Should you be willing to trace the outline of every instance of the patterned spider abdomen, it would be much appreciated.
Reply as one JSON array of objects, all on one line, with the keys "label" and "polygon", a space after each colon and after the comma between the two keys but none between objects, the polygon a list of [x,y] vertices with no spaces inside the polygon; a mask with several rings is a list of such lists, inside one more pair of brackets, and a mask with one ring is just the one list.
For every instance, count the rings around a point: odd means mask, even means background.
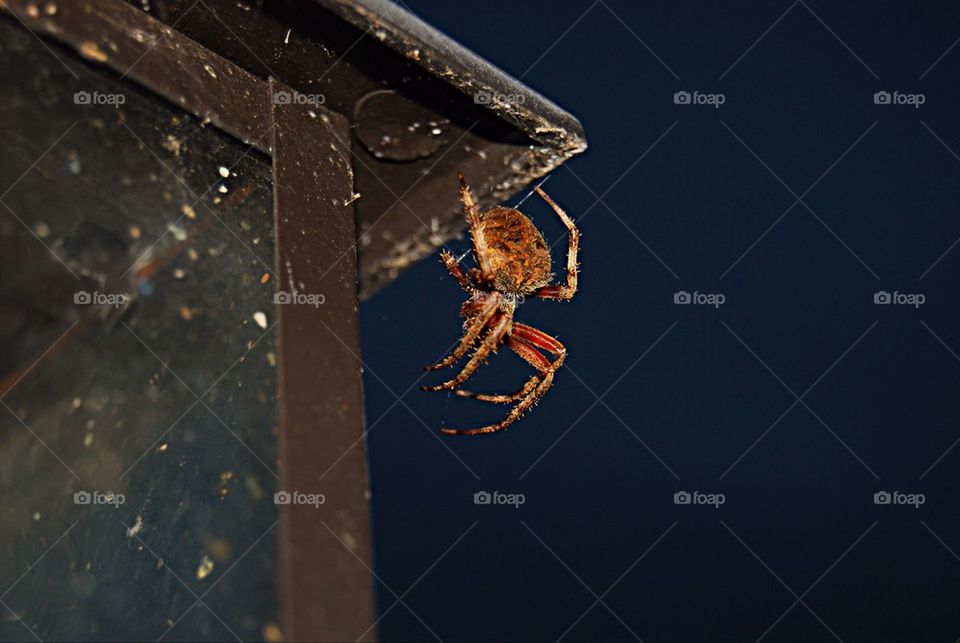
[{"label": "patterned spider abdomen", "polygon": [[488,247],[488,261],[494,276],[494,285],[497,290],[508,293],[527,295],[550,283],[552,277],[551,254],[543,236],[530,219],[517,210],[505,207],[496,207],[483,214],[481,219],[480,228]]}]

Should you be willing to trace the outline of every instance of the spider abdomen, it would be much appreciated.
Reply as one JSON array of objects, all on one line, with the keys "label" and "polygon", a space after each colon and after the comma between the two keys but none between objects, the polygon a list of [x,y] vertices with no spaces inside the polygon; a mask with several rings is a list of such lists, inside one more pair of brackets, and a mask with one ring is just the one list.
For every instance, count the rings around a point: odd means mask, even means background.
[{"label": "spider abdomen", "polygon": [[486,242],[490,267],[493,274],[496,289],[508,293],[529,294],[550,283],[552,276],[551,255],[547,244],[542,234],[528,217],[515,209],[504,207],[495,207],[481,216],[480,230]]}]

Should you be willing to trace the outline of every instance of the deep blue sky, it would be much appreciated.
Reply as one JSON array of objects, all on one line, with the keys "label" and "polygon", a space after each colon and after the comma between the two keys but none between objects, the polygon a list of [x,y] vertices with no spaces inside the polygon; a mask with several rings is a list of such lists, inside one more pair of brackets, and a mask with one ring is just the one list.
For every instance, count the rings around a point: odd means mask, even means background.
[{"label": "deep blue sky", "polygon": [[[568,3],[407,1],[420,17],[575,114],[584,126],[591,149],[552,175],[545,189],[578,220],[583,234],[581,291],[572,303],[528,302],[516,318],[556,335],[569,347],[570,359],[542,404],[508,431],[486,438],[449,438],[436,433],[442,425],[472,427],[500,417],[507,409],[417,390],[423,365],[435,361],[459,334],[462,293],[434,258],[424,261],[361,307],[378,576],[382,639],[522,639],[767,640],[955,640],[960,634],[955,599],[960,588],[960,515],[957,508],[960,424],[960,333],[957,294],[960,247],[944,255],[960,236],[960,85],[960,47],[942,56],[960,38],[960,5],[941,3],[638,2]],[[510,391],[524,381],[528,369],[503,350],[470,388]],[[562,228],[544,205],[531,198],[523,206],[556,245],[555,262],[563,261]],[[473,505],[473,494],[481,490],[526,494],[522,508]],[[882,490],[925,494],[921,508],[875,505],[873,495]],[[725,494],[723,507],[674,505],[674,493],[683,490]],[[921,307],[873,304],[876,291],[924,294]],[[675,291],[724,294],[723,306],[675,305]],[[720,107],[674,104],[676,91],[724,94]],[[923,106],[874,104],[877,91],[924,95]]]}]

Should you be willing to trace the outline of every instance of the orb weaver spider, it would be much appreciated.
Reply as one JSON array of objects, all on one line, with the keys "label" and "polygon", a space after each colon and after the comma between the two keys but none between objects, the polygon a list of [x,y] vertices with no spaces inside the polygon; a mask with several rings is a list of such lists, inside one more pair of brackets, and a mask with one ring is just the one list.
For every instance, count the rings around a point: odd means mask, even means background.
[{"label": "orb weaver spider", "polygon": [[[473,429],[441,428],[444,434],[473,435],[497,432],[510,426],[543,397],[552,385],[556,373],[566,358],[566,348],[556,339],[540,330],[512,320],[518,299],[529,297],[558,300],[571,300],[577,290],[577,256],[579,244],[579,232],[572,219],[538,186],[533,189],[558,215],[568,230],[567,284],[552,284],[551,255],[543,236],[531,220],[517,209],[499,206],[481,214],[462,173],[458,172],[461,199],[470,231],[473,253],[477,266],[465,272],[451,253],[445,250],[440,255],[441,261],[460,286],[471,296],[461,307],[464,332],[458,344],[447,357],[426,370],[434,370],[453,365],[475,346],[474,352],[462,370],[453,378],[439,385],[420,387],[427,391],[452,391],[460,396],[493,403],[516,404],[501,422]],[[511,394],[478,394],[459,388],[503,343],[537,371],[521,389]],[[540,351],[550,353],[551,360]]]}]

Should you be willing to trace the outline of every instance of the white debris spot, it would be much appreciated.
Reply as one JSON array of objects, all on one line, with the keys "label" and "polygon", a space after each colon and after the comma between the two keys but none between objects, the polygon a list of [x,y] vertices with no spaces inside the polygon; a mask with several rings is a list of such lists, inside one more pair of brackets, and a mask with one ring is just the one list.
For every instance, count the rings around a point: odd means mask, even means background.
[{"label": "white debris spot", "polygon": [[221,177],[226,178],[230,176],[230,169],[224,166],[219,166],[218,171]]},{"label": "white debris spot", "polygon": [[357,192],[354,192],[349,199],[345,200],[343,203],[344,206],[347,206],[351,204],[357,200],[361,198],[361,194]]},{"label": "white debris spot", "polygon": [[217,75],[214,69],[211,65],[207,64],[203,64],[205,65],[203,66],[205,70],[212,78],[216,79]]},{"label": "white debris spot", "polygon": [[34,233],[42,239],[48,237],[50,233],[50,228],[46,223],[42,222],[37,222],[34,227]]},{"label": "white debris spot", "polygon": [[83,442],[84,447],[88,448],[92,446],[94,441],[94,435],[91,431],[91,433],[86,433]]},{"label": "white debris spot", "polygon": [[226,185],[222,184],[220,184],[217,190],[221,193],[227,193],[228,189]]},{"label": "white debris spot", "polygon": [[172,134],[168,134],[165,138],[162,144],[164,148],[175,156],[179,156],[183,147],[182,141]]},{"label": "white debris spot", "polygon": [[196,214],[194,208],[190,205],[184,203],[181,207],[181,211],[183,215],[190,219],[196,219]]},{"label": "white debris spot", "polygon": [[203,580],[214,570],[214,562],[206,555],[204,555],[198,568],[197,567],[196,576],[197,580]]},{"label": "white debris spot", "polygon": [[289,28],[285,36],[284,43],[284,44],[288,44],[289,42],[289,38],[292,31],[292,28]]},{"label": "white debris spot", "polygon": [[138,535],[142,531],[143,525],[143,519],[141,515],[138,515],[135,521],[134,525],[127,529],[127,537],[132,538]]},{"label": "white debris spot", "polygon": [[68,153],[68,159],[67,168],[70,173],[76,175],[80,174],[82,168],[80,159],[79,155],[76,151],[72,150]]},{"label": "white debris spot", "polygon": [[266,314],[260,311],[256,311],[252,316],[256,324],[262,329],[266,329],[268,326],[268,320]]},{"label": "white debris spot", "polygon": [[39,522],[41,518],[41,513],[39,512],[35,512],[32,517],[35,522]]},{"label": "white debris spot", "polygon": [[171,225],[169,230],[174,237],[177,241],[182,241],[186,240],[187,236],[186,230],[182,227],[177,225]]}]

